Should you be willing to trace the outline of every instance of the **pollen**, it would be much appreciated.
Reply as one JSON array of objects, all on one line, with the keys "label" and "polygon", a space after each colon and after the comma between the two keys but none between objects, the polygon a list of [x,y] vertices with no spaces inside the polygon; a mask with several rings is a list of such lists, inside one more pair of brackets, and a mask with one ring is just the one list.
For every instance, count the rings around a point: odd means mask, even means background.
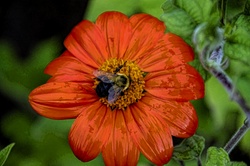
[{"label": "pollen", "polygon": [[[97,70],[103,71],[108,73],[125,75],[128,79],[129,83],[128,82],[128,87],[124,88],[116,100],[112,103],[108,100],[108,96],[102,97],[101,97],[99,101],[111,108],[111,110],[125,110],[129,105],[139,101],[144,95],[145,89],[144,91],[145,85],[145,83],[144,78],[146,74],[145,72],[141,71],[141,70],[138,65],[134,62],[127,60],[126,61],[121,59],[112,58],[103,63],[101,67]],[[98,79],[94,79],[94,84],[93,88],[96,89],[96,88],[101,81]],[[114,83],[113,81],[112,86],[115,85],[115,81]],[[110,89],[106,89],[107,91]]]}]

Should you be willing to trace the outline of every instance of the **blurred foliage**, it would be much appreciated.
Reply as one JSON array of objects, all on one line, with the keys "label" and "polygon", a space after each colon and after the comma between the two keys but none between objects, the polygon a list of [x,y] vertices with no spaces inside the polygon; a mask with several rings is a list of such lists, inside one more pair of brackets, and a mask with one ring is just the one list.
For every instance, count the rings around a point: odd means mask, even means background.
[{"label": "blurred foliage", "polygon": [[[1,110],[6,112],[5,116],[1,118],[1,133],[11,142],[15,142],[15,146],[12,150],[6,162],[6,166],[45,166],[50,165],[54,166],[83,165],[104,165],[101,156],[92,161],[85,163],[80,162],[73,154],[68,144],[67,135],[74,120],[55,121],[36,115],[29,106],[27,99],[28,95],[31,90],[45,82],[50,77],[42,73],[44,69],[51,60],[60,55],[61,46],[56,37],[54,37],[41,42],[38,46],[34,48],[28,59],[24,61],[20,59],[12,48],[10,44],[2,40],[0,42],[0,88],[1,92],[20,106],[19,109],[11,110]],[[174,1],[156,0],[136,0],[136,4],[134,0],[121,1],[117,0],[107,0],[103,1],[95,0],[91,0],[86,14],[84,18],[93,21],[103,12],[109,10],[115,10],[130,15],[140,12],[148,13],[167,22],[169,31],[172,31],[183,37],[187,42],[191,43],[192,30],[200,23],[206,21],[211,22],[215,21],[214,25],[219,24],[218,14],[215,10],[214,1],[205,1],[196,0],[194,4],[189,1],[183,0]],[[223,147],[228,140],[242,123],[244,119],[244,116],[237,105],[231,101],[221,85],[213,78],[208,77],[206,83],[206,94],[205,99],[193,102],[199,117],[199,126],[197,133],[206,139],[205,145],[205,149],[211,145],[221,147]],[[232,41],[232,51],[229,51],[228,56],[233,59],[241,59],[241,61],[232,61],[228,70],[245,98],[250,102],[250,95],[249,84],[250,80],[249,71],[249,50],[248,57],[244,55],[248,52],[243,52],[243,49],[248,50],[249,44],[249,40],[233,37],[241,35],[249,36],[248,16],[249,14],[248,10],[244,7],[245,15],[238,17],[233,23],[232,18],[242,11],[238,7],[235,13],[231,13],[227,11],[228,21],[226,32],[228,40]],[[238,147],[240,150],[245,152],[249,162],[250,152],[250,144],[249,146],[250,132],[243,139]],[[150,162],[141,155],[138,166],[150,165]],[[196,161],[187,161],[186,165],[196,165]],[[167,165],[174,166],[178,164],[173,160]],[[246,44],[240,48],[233,45],[236,44]],[[246,26],[238,26],[242,21]],[[243,160],[240,156],[236,156],[237,160]],[[243,56],[247,59],[242,60],[239,56]],[[7,146],[1,143],[0,148]],[[199,7],[195,7],[195,3],[199,3]],[[205,161],[204,153],[201,160]],[[183,6],[186,10],[181,9],[179,6]],[[164,13],[161,7],[163,3]],[[236,54],[237,50],[242,52]],[[204,10],[200,7],[205,7]],[[214,15],[209,15],[214,12]],[[230,156],[234,159],[234,156]]]},{"label": "blurred foliage", "polygon": [[0,90],[5,94],[12,99],[17,102],[21,102],[26,101],[30,90],[36,87],[40,84],[45,82],[49,77],[43,74],[43,71],[46,65],[57,55],[59,50],[57,40],[53,38],[42,42],[34,49],[29,59],[25,61],[21,61],[16,55],[10,44],[4,41],[0,41],[0,50],[1,50],[0,54],[1,58],[0,65]]},{"label": "blurred foliage", "polygon": [[150,14],[158,18],[162,14],[162,10],[160,7],[163,3],[166,0],[137,0],[135,4],[135,1],[133,0],[128,0],[124,1],[114,0],[107,0],[103,1],[97,0],[92,0],[88,3],[90,3],[90,6],[88,7],[85,19],[92,20],[90,21],[95,21],[98,16],[99,15],[105,11],[119,11],[129,16],[136,13],[140,12],[141,13],[142,12]]}]

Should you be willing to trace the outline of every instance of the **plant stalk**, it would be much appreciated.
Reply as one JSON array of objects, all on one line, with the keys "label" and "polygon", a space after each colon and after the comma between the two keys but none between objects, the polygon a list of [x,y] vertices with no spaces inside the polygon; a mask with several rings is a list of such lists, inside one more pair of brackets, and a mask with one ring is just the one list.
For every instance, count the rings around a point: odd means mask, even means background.
[{"label": "plant stalk", "polygon": [[224,149],[229,155],[231,152],[235,147],[238,143],[248,130],[249,128],[249,121],[247,118],[244,123],[232,137],[225,146]]},{"label": "plant stalk", "polygon": [[250,127],[250,121],[249,123],[250,115],[250,108],[246,101],[239,92],[231,79],[225,72],[221,67],[221,63],[220,65],[221,60],[224,55],[223,54],[222,47],[218,47],[216,51],[215,49],[210,56],[209,59],[210,63],[212,59],[213,63],[208,64],[206,58],[204,58],[208,50],[207,48],[203,50],[204,52],[199,57],[202,64],[204,68],[210,72],[223,86],[231,97],[231,99],[235,101],[241,108],[246,115],[246,119],[244,123],[236,132],[224,147],[225,151],[229,154],[235,147],[248,130]]}]

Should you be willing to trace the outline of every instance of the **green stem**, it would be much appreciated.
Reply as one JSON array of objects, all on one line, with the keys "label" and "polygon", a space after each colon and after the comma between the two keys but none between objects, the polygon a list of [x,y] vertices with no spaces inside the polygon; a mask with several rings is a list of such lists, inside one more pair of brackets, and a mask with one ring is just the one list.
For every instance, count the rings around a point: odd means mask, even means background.
[{"label": "green stem", "polygon": [[201,158],[199,157],[198,156],[197,165],[198,166],[202,166]]},{"label": "green stem", "polygon": [[213,66],[209,68],[210,73],[214,75],[224,87],[231,97],[231,99],[238,103],[238,104],[242,109],[246,115],[248,120],[249,118],[250,120],[250,109],[245,100],[240,94],[237,90],[231,79],[224,71],[220,66]]},{"label": "green stem", "polygon": [[249,122],[247,118],[244,123],[241,127],[233,136],[228,142],[225,146],[224,149],[229,155],[230,153],[235,147],[238,143],[248,130],[249,128]]},{"label": "green stem", "polygon": [[223,54],[222,47],[219,47],[211,53],[208,58],[204,58],[207,52],[208,52],[208,48],[205,48],[199,58],[200,58],[202,64],[204,68],[210,72],[224,87],[231,97],[231,99],[238,103],[238,104],[242,109],[246,115],[246,119],[242,127],[238,129],[238,130],[229,141],[224,148],[227,152],[229,154],[235,147],[248,130],[250,127],[250,121],[249,123],[250,115],[250,108],[246,101],[241,95],[238,91],[230,77],[229,77],[221,67],[220,61],[223,56]]},{"label": "green stem", "polygon": [[185,165],[184,161],[179,160],[178,163],[179,161],[180,166],[185,166]]},{"label": "green stem", "polygon": [[221,24],[222,23],[224,26],[226,23],[226,18],[225,20],[226,16],[226,8],[227,0],[219,0],[218,3],[219,6],[218,7],[220,11]]}]

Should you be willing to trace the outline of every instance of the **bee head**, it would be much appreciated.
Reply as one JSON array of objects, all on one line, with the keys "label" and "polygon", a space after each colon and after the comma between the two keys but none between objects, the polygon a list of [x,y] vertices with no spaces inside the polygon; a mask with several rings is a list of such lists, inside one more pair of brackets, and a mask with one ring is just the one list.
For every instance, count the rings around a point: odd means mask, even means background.
[{"label": "bee head", "polygon": [[124,74],[117,73],[117,76],[115,80],[115,84],[118,86],[123,88],[123,92],[124,91],[128,88],[130,83],[128,82],[130,82],[128,77]]}]

